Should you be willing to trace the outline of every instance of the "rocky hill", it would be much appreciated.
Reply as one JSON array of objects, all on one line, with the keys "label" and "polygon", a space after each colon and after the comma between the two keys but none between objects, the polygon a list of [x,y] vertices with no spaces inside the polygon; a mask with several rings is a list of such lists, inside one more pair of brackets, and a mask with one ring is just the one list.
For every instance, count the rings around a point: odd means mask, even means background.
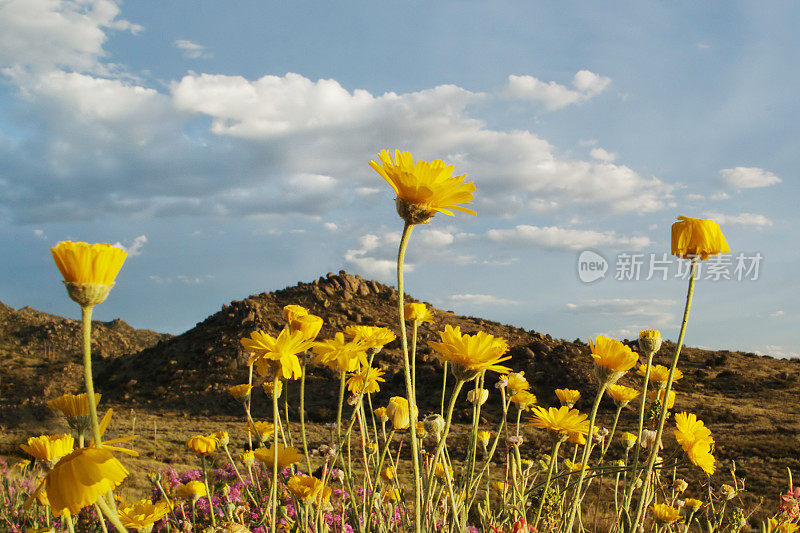
[{"label": "rocky hill", "polygon": [[[0,422],[15,418],[12,407],[23,405],[39,405],[48,399],[66,392],[76,392],[83,386],[81,321],[50,314],[28,307],[16,310],[0,302],[0,358],[3,362],[0,370]],[[102,360],[115,358],[135,353],[172,337],[149,330],[138,330],[119,319],[108,322],[92,321],[92,347],[94,356]]]}]

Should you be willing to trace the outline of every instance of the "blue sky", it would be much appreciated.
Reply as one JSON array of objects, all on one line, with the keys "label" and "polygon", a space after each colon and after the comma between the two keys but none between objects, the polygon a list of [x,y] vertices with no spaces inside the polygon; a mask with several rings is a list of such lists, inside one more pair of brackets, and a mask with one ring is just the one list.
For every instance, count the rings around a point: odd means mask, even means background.
[{"label": "blue sky", "polygon": [[[794,332],[798,319],[797,159],[800,73],[796,66],[798,7],[790,2],[609,2],[271,2],[145,1],[118,3],[107,0],[9,0],[0,5],[0,248],[0,301],[75,317],[47,248],[64,239],[119,243],[131,252],[110,299],[95,311],[99,319],[123,318],[134,326],[179,334],[232,300],[284,287],[342,269],[393,284],[392,266],[401,227],[390,189],[367,164],[383,149],[408,149],[419,159],[443,158],[477,185],[474,207],[478,215],[437,216],[430,225],[415,230],[409,252],[408,292],[435,305],[573,339],[603,334],[630,339],[640,329],[661,329],[665,337],[676,339],[686,287],[672,259],[667,280],[647,275],[651,259],[669,251],[670,226],[680,214],[719,221],[734,254],[716,268],[735,276],[735,264],[760,255],[757,279],[700,279],[686,342],[698,346],[751,350],[779,356],[800,356]],[[588,249],[607,261],[606,277],[585,284],[578,275],[578,256]],[[640,279],[614,279],[626,256],[642,262]]]}]

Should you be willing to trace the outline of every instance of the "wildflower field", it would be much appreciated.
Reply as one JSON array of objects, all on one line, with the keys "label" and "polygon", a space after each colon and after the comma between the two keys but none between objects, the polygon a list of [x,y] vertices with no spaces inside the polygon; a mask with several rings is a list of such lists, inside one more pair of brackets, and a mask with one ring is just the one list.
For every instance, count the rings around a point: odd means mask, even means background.
[{"label": "wildflower field", "polygon": [[[93,308],[108,297],[127,254],[108,244],[60,242],[51,250],[69,295],[82,309],[83,389],[48,399],[48,407],[63,418],[59,429],[25,437],[18,446],[27,459],[2,465],[0,529],[11,531],[374,531],[482,531],[491,532],[560,531],[744,531],[756,507],[742,503],[746,486],[733,461],[721,462],[713,424],[681,406],[675,386],[684,378],[683,344],[695,292],[713,291],[695,278],[698,262],[731,250],[719,226],[713,221],[680,216],[672,228],[670,250],[690,268],[683,321],[679,332],[641,331],[634,344],[600,336],[586,340],[582,364],[593,370],[579,392],[552,372],[552,396],[537,399],[527,375],[509,352],[509,340],[490,331],[444,323],[431,338],[421,332],[435,319],[428,305],[405,300],[403,261],[415,227],[456,211],[470,216],[475,185],[442,161],[414,161],[409,152],[383,153],[369,164],[393,187],[403,230],[397,261],[397,285],[391,305],[395,327],[370,324],[349,325],[325,338],[320,333],[325,323],[305,301],[284,305],[282,327],[269,331],[257,329],[237,340],[247,357],[247,381],[228,383],[218,400],[234,407],[226,418],[181,417],[179,410],[159,419],[134,421],[132,415],[105,408],[93,374],[91,319]],[[154,455],[157,439],[137,438],[136,433],[171,433],[170,425],[196,428],[182,442],[178,469],[153,468],[130,490],[130,459],[145,451]],[[764,496],[769,512],[756,522],[762,531],[795,532],[800,511],[800,494],[787,470],[784,480]],[[400,392],[387,398],[380,390],[388,386],[383,347],[399,343]],[[325,424],[307,419],[310,404],[318,414],[325,404]],[[615,405],[611,411],[601,409],[601,402]],[[736,457],[736,450],[725,450],[726,458]]]}]

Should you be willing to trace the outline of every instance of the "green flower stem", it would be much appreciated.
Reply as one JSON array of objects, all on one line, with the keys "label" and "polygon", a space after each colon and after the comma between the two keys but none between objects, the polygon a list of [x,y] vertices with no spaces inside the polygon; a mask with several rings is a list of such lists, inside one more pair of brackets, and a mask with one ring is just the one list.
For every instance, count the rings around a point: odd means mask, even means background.
[{"label": "green flower stem", "polygon": [[[259,447],[265,447],[265,443],[252,418],[249,407],[245,409],[248,420],[253,431],[259,444]],[[273,433],[277,434],[276,428],[273,426]],[[249,401],[247,403],[249,406]],[[248,431],[248,436],[250,433]]]},{"label": "green flower stem", "polygon": [[554,466],[558,459],[557,458],[558,451],[562,441],[559,437],[555,442],[551,452],[551,457],[546,478],[540,498],[539,504],[534,518],[533,525],[534,529],[538,527],[538,523],[541,517],[544,503],[546,499],[552,477],[553,470]]},{"label": "green flower stem", "polygon": [[84,373],[87,396],[87,400],[91,417],[91,421],[95,447],[101,447],[101,441],[93,381],[91,355],[91,327],[93,307],[92,305],[81,306],[82,317],[83,355]]},{"label": "green flower stem", "polygon": [[215,513],[212,498],[212,492],[208,480],[206,464],[206,456],[205,453],[202,457],[202,466],[203,480],[206,488],[208,503],[209,501],[209,508],[211,516],[212,526],[216,527]]},{"label": "green flower stem", "polygon": [[467,491],[468,495],[475,492],[480,479],[488,472],[490,462],[495,453],[506,422],[507,412],[510,402],[505,400],[505,395],[502,393],[502,399],[503,411],[501,419],[495,432],[495,436],[489,452],[485,458],[484,466]]},{"label": "green flower stem", "polygon": [[607,443],[603,446],[601,452],[600,461],[601,463],[604,457],[611,445],[615,433],[622,408],[620,404],[617,408],[611,430],[609,434]]},{"label": "green flower stem", "polygon": [[[650,453],[650,457],[644,472],[642,494],[644,494],[651,473],[657,457],[666,418],[668,411],[667,407],[669,400],[669,395],[673,382],[675,372],[681,351],[689,316],[695,285],[697,270],[697,257],[693,257],[692,261],[689,285],[687,293],[685,309],[675,353],[671,364],[665,389],[664,400],[664,406],[661,412],[654,442],[653,448]],[[636,517],[634,523],[634,531],[642,518],[645,498],[640,498],[637,506]]]},{"label": "green flower stem", "polygon": [[273,442],[272,479],[272,484],[270,492],[270,506],[271,512],[270,521],[270,532],[276,531],[277,517],[277,494],[278,472],[278,435],[277,426],[280,422],[279,419],[278,400],[277,396],[272,394],[273,406],[273,420],[275,427],[273,430]]},{"label": "green flower stem", "polygon": [[686,519],[685,525],[683,531],[683,533],[688,533],[691,522],[695,513],[695,509],[691,508],[693,510],[690,510]]},{"label": "green flower stem", "polygon": [[[289,422],[290,419],[289,416],[288,391],[289,381],[287,380],[284,385],[282,393],[284,398],[284,409],[286,425],[286,433],[288,436],[288,446],[294,446],[292,433],[291,430],[291,426]],[[273,394],[275,393],[276,387],[275,381],[273,381]]]},{"label": "green flower stem", "polygon": [[412,390],[415,400],[416,398],[416,359],[417,343],[418,327],[419,321],[413,321],[412,336],[411,351],[410,358],[411,366],[412,386]]},{"label": "green flower stem", "polygon": [[344,371],[340,371],[340,376],[339,399],[338,401],[336,426],[337,434],[337,445],[341,447],[342,443],[341,423],[345,389],[346,379],[346,374]]},{"label": "green flower stem", "polygon": [[302,367],[300,389],[300,403],[299,407],[300,411],[300,428],[303,446],[304,455],[306,460],[307,471],[310,476],[312,471],[311,466],[310,455],[308,451],[307,438],[305,423],[305,412],[304,405],[307,359],[307,355],[304,351],[302,359]]},{"label": "green flower stem", "polygon": [[[127,533],[127,529],[122,525],[115,509],[112,509],[105,501],[102,496],[97,498],[97,504],[104,514],[112,524],[117,532],[123,533]],[[66,520],[70,520],[69,518]],[[102,521],[102,517],[100,520]]]},{"label": "green flower stem", "polygon": [[[465,382],[458,378],[451,396],[447,411],[445,428],[434,452],[432,462],[431,471],[428,475],[425,490],[425,495],[430,496],[432,483],[435,476],[435,468],[442,450],[445,446],[446,440],[451,426],[452,416],[457,398]],[[429,497],[426,497],[424,505],[422,509],[422,515],[425,515],[430,499]],[[412,440],[412,444],[416,441]]]},{"label": "green flower stem", "polygon": [[[467,455],[468,462],[464,471],[468,473],[468,477],[464,478],[459,484],[459,491],[470,485],[474,475],[477,452],[477,435],[480,419],[481,403],[478,401],[473,404],[473,416]],[[485,372],[484,370],[475,381],[474,394],[476,400],[480,400],[478,391],[482,390]]]},{"label": "green flower stem", "polygon": [[197,530],[196,523],[196,498],[192,498],[191,502],[192,518],[192,524],[193,528],[192,531],[196,531]]},{"label": "green flower stem", "polygon": [[233,468],[238,479],[242,484],[244,490],[247,495],[254,505],[257,507],[257,504],[249,489],[245,483],[235,463],[229,450],[227,445],[223,445],[224,450]]},{"label": "green flower stem", "polygon": [[448,362],[444,360],[443,367],[443,374],[442,393],[441,400],[440,415],[444,417],[444,412],[446,392],[446,388],[448,368]]},{"label": "green flower stem", "polygon": [[596,396],[590,417],[588,433],[586,437],[587,442],[584,447],[581,463],[581,468],[569,514],[568,526],[565,530],[566,533],[571,533],[574,524],[575,516],[581,501],[581,489],[585,477],[593,436],[593,430],[600,402],[609,383],[603,382]]},{"label": "green flower stem", "polygon": [[409,360],[409,354],[407,334],[405,326],[404,305],[404,286],[403,269],[405,253],[414,225],[406,222],[404,226],[398,252],[397,265],[399,327],[400,327],[406,389],[406,394],[408,398],[410,414],[410,426],[414,483],[414,528],[416,533],[421,533],[421,505],[422,489],[420,471],[418,445],[416,433],[417,412]]},{"label": "green flower stem", "polygon": [[96,502],[94,505],[95,511],[99,519],[100,526],[103,533],[108,533],[107,527],[106,526],[105,521],[103,518],[103,514],[98,504]]},{"label": "green flower stem", "polygon": [[639,410],[637,437],[634,450],[633,467],[631,470],[631,480],[630,487],[626,489],[625,496],[623,500],[625,510],[629,510],[632,499],[633,493],[636,487],[637,471],[639,464],[639,457],[641,445],[641,440],[644,424],[645,409],[647,393],[652,363],[655,351],[650,351],[647,355],[647,361],[643,386],[641,394],[641,400]]}]

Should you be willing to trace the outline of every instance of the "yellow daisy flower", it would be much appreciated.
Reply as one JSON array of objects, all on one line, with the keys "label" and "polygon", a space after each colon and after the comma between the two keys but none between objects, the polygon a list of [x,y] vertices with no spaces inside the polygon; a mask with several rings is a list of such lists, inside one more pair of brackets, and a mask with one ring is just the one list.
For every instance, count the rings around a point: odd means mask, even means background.
[{"label": "yellow daisy flower", "polygon": [[241,384],[229,388],[228,391],[233,398],[237,400],[244,401],[250,398],[251,388],[252,390],[252,385],[246,384]]},{"label": "yellow daisy flower", "polygon": [[567,437],[571,434],[582,436],[588,434],[589,430],[589,425],[588,416],[576,410],[563,406],[557,409],[553,407],[547,409],[537,406],[532,408],[533,415],[529,421],[529,425],[539,428],[548,430],[552,433],[558,434],[562,437]]},{"label": "yellow daisy flower", "polygon": [[556,389],[555,393],[562,405],[572,408],[577,401],[580,397],[580,393],[578,390],[566,389]]},{"label": "yellow daisy flower", "polygon": [[120,248],[103,243],[89,245],[84,242],[61,241],[51,249],[52,256],[66,283],[102,285],[113,285],[116,278],[128,254]]},{"label": "yellow daisy flower", "polygon": [[394,429],[404,429],[409,427],[411,415],[409,407],[409,403],[407,399],[399,396],[395,396],[390,399],[386,409],[386,415],[392,422]]},{"label": "yellow daisy flower", "polygon": [[511,402],[517,404],[519,408],[523,410],[527,410],[538,402],[536,396],[528,391],[521,391],[511,396]]},{"label": "yellow daisy flower", "polygon": [[257,435],[261,436],[262,441],[266,439],[273,434],[274,430],[274,425],[271,423],[263,421],[254,421],[253,424],[248,424],[247,427],[248,432],[253,435]]},{"label": "yellow daisy flower", "polygon": [[521,391],[526,391],[530,389],[530,385],[524,376],[524,372],[520,371],[521,372],[511,372],[505,375],[500,376],[500,380],[507,380],[507,388],[510,392],[511,395]]},{"label": "yellow daisy flower", "polygon": [[346,342],[343,332],[335,333],[335,338],[315,343],[312,350],[316,355],[316,362],[327,366],[335,370],[342,372],[353,372],[357,370],[360,365],[366,366],[368,362],[366,350],[369,348],[365,343],[357,340]]},{"label": "yellow daisy flower", "polygon": [[624,407],[631,401],[637,398],[641,393],[635,389],[621,385],[616,384],[608,386],[607,391],[614,400],[616,405],[619,407]]},{"label": "yellow daisy flower", "polygon": [[440,360],[452,363],[453,367],[453,373],[457,379],[467,380],[476,377],[481,371],[510,372],[509,368],[498,364],[511,358],[510,356],[502,357],[508,350],[508,343],[503,339],[480,331],[474,335],[462,335],[459,327],[453,328],[447,324],[444,331],[440,333],[441,342],[429,342],[428,344],[440,354]]},{"label": "yellow daisy flower", "polygon": [[425,304],[421,303],[406,303],[404,306],[404,314],[405,320],[419,323],[426,322],[433,322],[434,317]]},{"label": "yellow daisy flower", "polygon": [[282,311],[285,319],[288,324],[300,317],[305,316],[309,314],[309,310],[301,305],[290,304],[283,307]]},{"label": "yellow daisy flower", "polygon": [[638,360],[638,355],[631,350],[628,346],[619,341],[602,336],[598,336],[593,340],[589,339],[589,344],[591,351],[591,355],[594,360],[596,372],[601,382],[608,383],[613,383],[634,366]]},{"label": "yellow daisy flower", "polygon": [[711,451],[711,447],[714,443],[714,440],[709,429],[693,414],[683,412],[675,415],[676,430],[675,433],[676,439],[686,453],[692,463],[704,470],[708,475],[712,475],[715,471],[715,460]]},{"label": "yellow daisy flower", "polygon": [[[305,502],[314,502],[318,503],[326,501],[329,499],[332,490],[324,485],[322,481],[312,476],[304,475],[296,475],[288,479],[287,486],[288,490],[298,499]],[[327,487],[327,496],[326,498],[325,491]]]},{"label": "yellow daisy flower", "polygon": [[186,441],[186,446],[195,453],[199,455],[207,455],[215,452],[219,444],[218,440],[211,436],[195,435]]},{"label": "yellow daisy flower", "polygon": [[283,386],[283,382],[280,378],[272,381],[266,381],[262,383],[262,388],[264,392],[267,396],[272,397],[276,393],[278,398],[280,398],[282,392]]},{"label": "yellow daisy flower", "polygon": [[207,496],[207,491],[204,483],[198,480],[193,480],[178,486],[175,490],[176,495],[181,498],[187,500],[195,500],[201,497]]},{"label": "yellow daisy flower", "polygon": [[123,503],[117,507],[118,515],[123,526],[130,529],[142,530],[153,524],[168,514],[170,510],[168,503],[162,499],[154,503],[149,500],[140,500],[140,501],[128,503]]},{"label": "yellow daisy flower", "polygon": [[289,328],[290,332],[302,332],[304,340],[313,341],[319,333],[323,325],[323,319],[318,316],[310,314],[306,314],[293,319],[289,324]]},{"label": "yellow daisy flower", "polygon": [[[651,390],[648,394],[648,398],[652,401],[659,401],[663,406],[665,395],[666,389],[657,389],[655,390]],[[676,390],[670,390],[667,405],[667,410],[673,409],[675,403],[676,397]]]},{"label": "yellow daisy flower", "polygon": [[718,224],[711,220],[700,219],[678,216],[679,221],[672,225],[671,245],[672,254],[682,258],[699,256],[701,260],[706,260],[709,256],[731,252],[728,244]]},{"label": "yellow daisy flower", "polygon": [[[651,365],[650,374],[650,380],[657,383],[665,385],[668,379],[669,372],[669,368],[662,365]],[[676,368],[673,377],[673,382],[679,380],[684,376],[681,370]],[[643,377],[646,375],[646,365],[642,363],[636,373]]]},{"label": "yellow daisy flower", "polygon": [[367,348],[379,349],[388,344],[396,339],[396,334],[388,328],[382,327],[366,326],[354,325],[346,327],[344,332],[347,337],[351,338],[355,341],[359,341],[366,345]]},{"label": "yellow daisy flower", "polygon": [[67,455],[73,451],[74,445],[74,438],[68,434],[62,434],[60,435],[44,435],[36,437],[31,437],[27,440],[27,444],[20,445],[20,448],[39,461],[55,461]]},{"label": "yellow daisy flower", "polygon": [[380,155],[381,163],[370,161],[370,166],[382,176],[397,194],[396,202],[399,215],[409,224],[425,223],[438,212],[453,216],[452,209],[475,215],[475,212],[457,204],[471,204],[475,187],[474,183],[464,181],[465,175],[453,177],[454,167],[438,159],[428,162],[419,160],[415,163],[410,153],[396,150],[394,160],[386,150],[382,150]]},{"label": "yellow daisy flower", "polygon": [[655,520],[661,524],[669,524],[677,521],[681,519],[679,511],[667,504],[655,504],[651,507]]},{"label": "yellow daisy flower", "polygon": [[84,507],[94,504],[101,495],[115,488],[127,477],[128,472],[107,448],[82,447],[61,458],[45,478],[45,487],[53,514],[61,517],[66,509],[74,516]]},{"label": "yellow daisy flower", "polygon": [[[277,447],[278,453],[277,465],[279,470],[282,470],[290,465],[299,463],[303,458],[296,448],[278,443]],[[272,443],[269,448],[259,448],[253,451],[256,458],[266,465],[269,466],[274,464],[274,443]]]},{"label": "yellow daisy flower", "polygon": [[253,353],[248,364],[254,364],[261,375],[265,375],[271,371],[277,376],[287,379],[297,379],[301,376],[302,370],[299,362],[298,355],[313,346],[313,341],[306,339],[302,331],[292,332],[288,329],[283,329],[277,338],[260,331],[253,332],[249,339],[245,338],[240,341],[244,348]]},{"label": "yellow daisy flower", "polygon": [[347,381],[347,387],[350,392],[357,395],[359,394],[376,393],[380,390],[379,382],[385,382],[383,376],[385,372],[376,368],[367,367],[365,366],[362,370],[351,375]]}]

